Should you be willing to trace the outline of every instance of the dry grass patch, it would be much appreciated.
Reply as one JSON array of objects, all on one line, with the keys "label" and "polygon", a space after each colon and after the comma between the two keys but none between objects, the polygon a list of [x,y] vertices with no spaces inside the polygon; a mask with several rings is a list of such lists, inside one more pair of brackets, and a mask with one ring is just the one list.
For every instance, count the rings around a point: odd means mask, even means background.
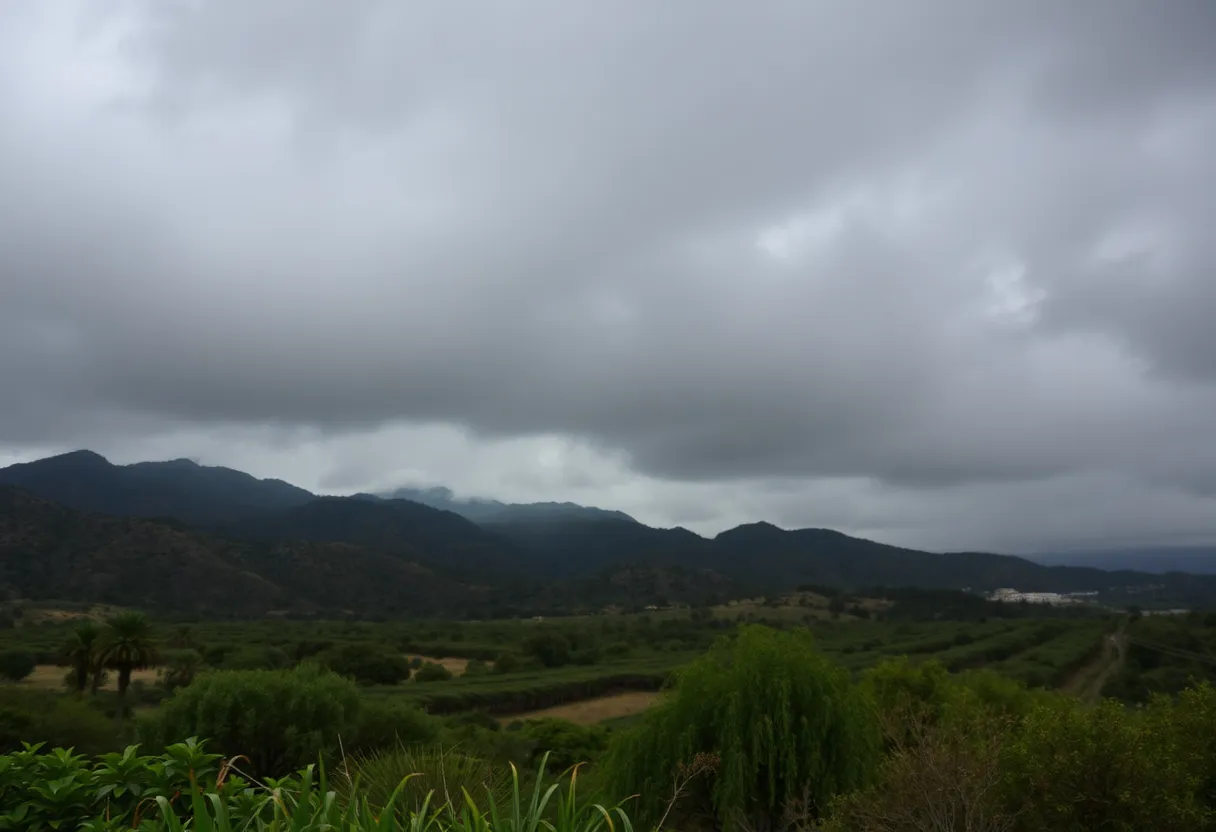
[{"label": "dry grass patch", "polygon": [[442,666],[455,676],[459,676],[465,673],[469,660],[465,658],[448,657],[438,658],[423,656],[407,655],[407,658],[411,660],[417,658],[424,662],[431,662]]},{"label": "dry grass patch", "polygon": [[631,716],[643,712],[658,700],[660,694],[656,692],[626,692],[562,705],[535,711],[503,717],[500,721],[504,724],[519,720],[538,719],[559,719],[582,725],[592,725],[608,720]]},{"label": "dry grass patch", "polygon": [[[41,664],[36,666],[34,672],[19,684],[42,689],[60,691],[64,689],[64,678],[70,669],[65,666],[60,666],[49,664]],[[150,684],[156,683],[158,669],[153,668],[132,671],[132,682],[141,681]],[[115,691],[117,687],[117,678],[115,672],[110,672],[106,683],[101,689]]]}]

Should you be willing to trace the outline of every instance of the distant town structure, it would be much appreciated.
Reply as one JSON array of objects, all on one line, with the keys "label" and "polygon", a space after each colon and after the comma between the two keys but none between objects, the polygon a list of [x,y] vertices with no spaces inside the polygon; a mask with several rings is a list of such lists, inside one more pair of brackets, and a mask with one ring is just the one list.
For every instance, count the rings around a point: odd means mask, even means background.
[{"label": "distant town structure", "polygon": [[1022,603],[1061,606],[1081,603],[1078,599],[1064,594],[1051,592],[1023,592],[1010,588],[1000,588],[990,594],[989,599],[993,601],[1004,603]]}]

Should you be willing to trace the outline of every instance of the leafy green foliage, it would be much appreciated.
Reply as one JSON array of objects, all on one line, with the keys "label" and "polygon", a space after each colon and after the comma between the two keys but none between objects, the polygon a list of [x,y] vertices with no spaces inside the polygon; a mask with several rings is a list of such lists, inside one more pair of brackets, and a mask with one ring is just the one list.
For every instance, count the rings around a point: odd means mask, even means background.
[{"label": "leafy green foliage", "polygon": [[647,812],[654,814],[671,787],[672,774],[701,755],[711,755],[722,762],[707,792],[714,814],[724,823],[774,823],[793,801],[806,801],[813,816],[825,812],[834,796],[866,784],[874,774],[880,756],[880,738],[871,700],[850,681],[849,674],[815,651],[809,632],[779,632],[759,626],[745,626],[735,640],[722,640],[710,653],[678,673],[675,688],[639,724],[612,743],[606,762],[610,781],[619,793],[638,793]]},{"label": "leafy green foliage", "polygon": [[333,647],[319,656],[319,660],[336,673],[366,684],[395,685],[409,678],[410,668],[408,660],[398,651],[386,645],[363,642],[356,642]]},{"label": "leafy green foliage", "polygon": [[207,736],[216,750],[229,755],[245,754],[254,773],[261,775],[296,769],[322,756],[333,757],[338,749],[340,735],[356,729],[360,706],[359,691],[353,682],[316,666],[304,665],[289,671],[226,671],[203,674],[188,687],[178,690],[160,708],[158,723],[142,726],[146,737],[158,732],[163,741],[170,742],[192,736]]},{"label": "leafy green foliage", "polygon": [[1172,703],[1157,703],[1157,713],[1137,714],[1110,700],[1092,708],[1065,697],[1055,697],[1029,713],[1008,746],[1004,782],[1012,801],[1020,807],[1019,826],[1026,830],[1057,829],[1168,830],[1200,830],[1213,820],[1211,809],[1196,798],[1211,772],[1192,765],[1172,732],[1161,730],[1163,718],[1167,724]]},{"label": "leafy green foliage", "polygon": [[480,659],[475,658],[469,660],[465,667],[464,676],[478,676],[485,675],[491,672],[490,666],[485,662]]},{"label": "leafy green foliage", "polygon": [[559,667],[569,663],[571,658],[571,642],[562,632],[547,627],[528,638],[525,645],[527,653],[535,657],[546,667]]},{"label": "leafy green foliage", "polygon": [[180,648],[168,651],[163,656],[165,664],[160,673],[161,683],[166,692],[171,692],[179,688],[188,686],[201,671],[203,667],[202,655],[197,650]]},{"label": "leafy green foliage", "polygon": [[454,674],[441,664],[433,662],[425,661],[415,673],[414,678],[416,682],[421,683],[452,680]]},{"label": "leafy green foliage", "polygon": [[496,803],[504,800],[510,795],[511,781],[508,768],[456,750],[446,750],[429,747],[396,746],[377,750],[349,758],[342,764],[339,789],[345,796],[356,794],[365,799],[373,809],[382,810],[396,792],[402,808],[421,805],[433,791],[432,802],[462,810],[468,803],[467,796],[490,793]]},{"label": "leafy green foliage", "polygon": [[395,699],[369,699],[361,703],[354,726],[341,736],[342,746],[348,752],[366,751],[387,746],[431,744],[438,740],[441,728],[439,720],[430,716],[411,703]]},{"label": "leafy green foliage", "polygon": [[157,757],[141,756],[134,747],[93,760],[60,748],[46,753],[36,746],[0,757],[0,829],[59,829],[114,830],[136,828],[150,832],[181,832],[186,829],[214,832],[258,831],[325,832],[340,829],[350,832],[522,832],[545,829],[555,832],[597,832],[604,828],[633,832],[628,816],[619,808],[610,809],[579,799],[576,776],[553,779],[545,776],[543,761],[531,789],[523,788],[517,771],[506,772],[464,755],[398,752],[360,760],[340,772],[332,789],[324,769],[311,764],[300,771],[255,786],[233,772],[227,763],[192,740],[171,746]]},{"label": "leafy green foliage", "polygon": [[0,753],[21,749],[23,742],[44,743],[54,746],[71,747],[86,753],[97,753],[117,747],[117,739],[113,723],[89,703],[73,697],[51,695],[37,690],[0,688]]},{"label": "leafy green foliage", "polygon": [[[192,740],[171,746],[158,758],[139,756],[135,746],[91,760],[62,747],[43,753],[42,744],[30,745],[0,757],[0,829],[26,829],[131,828],[137,825],[154,800],[164,800],[168,806],[178,793],[190,790],[195,782],[212,782],[219,771],[218,755],[207,753],[199,742]],[[228,796],[245,784],[234,777],[223,785]],[[106,826],[96,825],[104,819]]]},{"label": "leafy green foliage", "polygon": [[10,648],[0,652],[0,678],[15,682],[23,680],[33,673],[37,663],[36,658],[29,650]]},{"label": "leafy green foliage", "polygon": [[530,750],[530,761],[534,762],[547,754],[550,763],[559,769],[565,769],[578,764],[598,759],[607,748],[608,730],[598,725],[585,726],[558,719],[532,719],[520,722],[512,722],[507,731],[516,733],[526,740]]}]

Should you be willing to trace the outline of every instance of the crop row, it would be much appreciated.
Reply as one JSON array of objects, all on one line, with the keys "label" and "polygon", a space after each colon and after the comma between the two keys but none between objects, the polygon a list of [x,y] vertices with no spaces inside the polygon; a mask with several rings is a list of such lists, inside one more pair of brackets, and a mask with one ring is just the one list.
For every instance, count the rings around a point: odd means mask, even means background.
[{"label": "crop row", "polygon": [[1078,625],[1031,649],[1016,655],[998,664],[993,668],[1004,674],[1017,679],[1031,686],[1056,687],[1062,684],[1073,674],[1098,654],[1102,648],[1102,638],[1108,626],[1103,622],[1088,622],[1084,625]]},{"label": "crop row", "polygon": [[415,684],[393,688],[370,688],[368,694],[374,696],[402,697],[416,702],[433,714],[445,714],[470,710],[480,710],[494,714],[508,714],[556,706],[620,692],[658,690],[674,670],[691,659],[693,654],[672,654],[645,660],[588,666],[578,666],[499,675],[462,676],[444,682]]}]

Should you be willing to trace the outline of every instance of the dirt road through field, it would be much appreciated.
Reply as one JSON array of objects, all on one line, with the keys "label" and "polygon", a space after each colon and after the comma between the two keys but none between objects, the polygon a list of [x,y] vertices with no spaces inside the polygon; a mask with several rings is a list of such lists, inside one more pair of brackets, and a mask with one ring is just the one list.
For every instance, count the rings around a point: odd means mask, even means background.
[{"label": "dirt road through field", "polygon": [[530,712],[504,716],[499,720],[504,724],[519,720],[552,718],[565,720],[582,725],[592,725],[606,720],[635,715],[647,709],[657,700],[660,694],[656,692],[640,692],[634,691],[590,699]]},{"label": "dirt road through field", "polygon": [[1125,628],[1127,623],[1125,618],[1120,624],[1116,632],[1104,635],[1102,649],[1099,655],[1094,660],[1078,670],[1060,689],[1075,696],[1086,702],[1093,703],[1098,701],[1107,682],[1117,674],[1122,667],[1125,660],[1126,648]]}]

